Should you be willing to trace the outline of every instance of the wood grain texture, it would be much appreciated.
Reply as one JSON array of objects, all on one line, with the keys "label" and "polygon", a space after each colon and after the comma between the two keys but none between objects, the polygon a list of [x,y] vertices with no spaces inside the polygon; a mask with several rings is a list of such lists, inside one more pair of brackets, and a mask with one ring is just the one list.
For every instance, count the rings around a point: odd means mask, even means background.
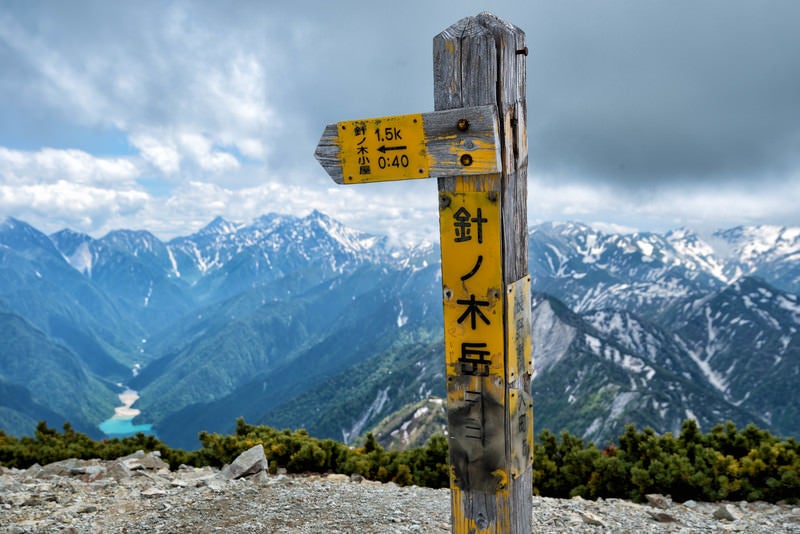
[{"label": "wood grain texture", "polygon": [[[497,106],[500,130],[502,168],[500,173],[477,176],[442,177],[438,181],[439,193],[479,191],[495,191],[500,195],[502,227],[502,266],[504,289],[527,276],[527,185],[526,82],[525,59],[527,51],[524,31],[488,13],[458,21],[435,37],[433,43],[434,67],[434,98],[436,111],[470,106],[493,105]],[[512,432],[513,425],[521,423],[506,407],[504,425],[506,475],[510,474],[504,487],[498,487],[494,493],[474,490],[460,481],[452,487],[453,533],[501,532],[526,533],[531,531],[532,465],[519,466],[519,447],[532,447],[530,440],[531,432]],[[510,406],[509,400],[530,402],[531,373],[527,372],[530,355],[507,350],[504,399],[488,399]],[[509,357],[517,359],[511,367],[525,371],[508,376]],[[448,403],[457,392],[448,390]],[[512,335],[506,322],[506,336]],[[516,341],[507,337],[507,345]]]},{"label": "wood grain texture", "polygon": [[[496,106],[492,104],[488,105],[439,111],[422,114],[425,145],[425,153],[423,157],[428,161],[423,173],[411,168],[403,179],[414,179],[463,175],[478,175],[499,173],[502,169],[500,130]],[[344,155],[340,138],[341,132],[336,123],[326,125],[315,152],[315,157],[335,182],[341,184],[388,181],[377,172],[375,178],[347,177],[343,175],[343,159],[347,157],[358,157],[354,154]],[[465,165],[461,158],[465,155],[470,155],[469,164]],[[459,129],[458,124],[461,120],[465,121],[465,129]],[[381,121],[380,117],[364,121]]]}]

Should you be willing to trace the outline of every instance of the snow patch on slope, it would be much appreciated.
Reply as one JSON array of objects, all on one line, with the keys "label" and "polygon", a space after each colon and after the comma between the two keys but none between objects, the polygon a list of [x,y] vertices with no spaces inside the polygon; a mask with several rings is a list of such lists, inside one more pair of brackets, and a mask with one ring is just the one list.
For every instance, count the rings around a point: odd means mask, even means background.
[{"label": "snow patch on slope", "polygon": [[349,429],[342,429],[343,440],[346,444],[350,444],[356,437],[360,435],[369,419],[374,416],[380,414],[384,406],[389,401],[389,391],[392,386],[388,386],[378,391],[375,398],[368,408],[357,419]]},{"label": "snow patch on slope", "polygon": [[79,272],[90,278],[91,278],[93,263],[93,256],[88,242],[82,242],[70,256],[66,257],[69,264]]}]

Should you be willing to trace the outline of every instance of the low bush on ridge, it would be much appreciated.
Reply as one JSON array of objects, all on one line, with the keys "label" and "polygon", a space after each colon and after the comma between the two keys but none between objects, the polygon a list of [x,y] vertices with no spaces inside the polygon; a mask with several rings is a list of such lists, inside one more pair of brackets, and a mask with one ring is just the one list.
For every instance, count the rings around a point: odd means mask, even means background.
[{"label": "low bush on ridge", "polygon": [[729,500],[753,500],[797,502],[800,495],[800,444],[793,438],[782,440],[751,424],[739,431],[732,422],[717,425],[703,435],[694,420],[685,420],[677,437],[670,433],[659,436],[649,427],[638,433],[633,425],[628,425],[616,444],[611,444],[601,451],[594,445],[563,432],[559,438],[547,430],[541,433],[535,448],[533,480],[534,492],[542,496],[563,497],[579,496],[592,499],[618,497],[640,501],[648,493],[669,494],[675,501],[696,500],[708,501]]},{"label": "low bush on ridge", "polygon": [[[794,438],[780,439],[752,425],[740,430],[731,422],[718,425],[703,435],[693,420],[686,420],[677,436],[669,433],[659,436],[649,427],[639,432],[630,424],[618,441],[602,450],[564,431],[558,436],[548,430],[540,432],[534,451],[533,494],[550,497],[621,498],[640,500],[648,493],[669,494],[676,501],[756,500],[797,502],[800,491],[800,445]],[[304,430],[278,430],[265,426],[250,425],[238,418],[234,433],[230,435],[202,432],[199,437],[202,447],[194,451],[172,449],[156,438],[142,434],[122,439],[95,440],[75,431],[67,422],[60,433],[40,421],[33,437],[16,438],[0,431],[0,465],[20,468],[71,458],[111,460],[141,450],[158,451],[174,470],[181,464],[221,466],[256,444],[262,443],[272,472],[281,466],[291,473],[331,473],[358,474],[369,480],[439,488],[449,486],[447,439],[442,435],[433,436],[425,446],[403,451],[386,451],[369,433],[362,447],[352,448],[334,440],[313,438]]]}]

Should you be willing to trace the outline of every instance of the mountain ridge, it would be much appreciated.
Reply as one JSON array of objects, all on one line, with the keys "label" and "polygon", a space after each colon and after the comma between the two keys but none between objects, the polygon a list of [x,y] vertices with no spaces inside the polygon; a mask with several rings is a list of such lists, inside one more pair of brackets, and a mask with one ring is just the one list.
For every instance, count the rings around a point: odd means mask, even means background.
[{"label": "mountain ridge", "polygon": [[[162,241],[146,230],[115,230],[98,239],[66,229],[47,236],[22,221],[9,218],[0,223],[0,309],[19,316],[46,337],[75,354],[84,372],[103,383],[131,385],[140,391],[141,419],[153,422],[159,435],[190,448],[199,430],[224,431],[244,412],[253,420],[307,428],[337,439],[351,440],[384,418],[440,389],[435,383],[445,366],[432,355],[441,342],[441,284],[438,247],[428,242],[412,247],[391,246],[386,238],[352,230],[319,211],[301,217],[270,213],[245,224],[216,217],[196,233]],[[704,238],[684,227],[662,234],[650,232],[613,233],[578,223],[542,223],[529,229],[529,268],[533,284],[534,396],[537,423],[601,441],[617,432],[625,420],[650,425],[662,432],[674,430],[684,417],[693,417],[707,426],[720,416],[741,423],[756,422],[779,434],[800,435],[795,387],[800,349],[800,228],[736,226]],[[413,374],[379,374],[394,365],[404,369],[416,349],[428,363]],[[327,391],[325,403],[340,420],[330,421],[314,405],[317,391]],[[53,399],[32,396],[29,405],[53,411]],[[0,371],[0,381],[21,388],[20,377]],[[426,344],[413,349],[411,332],[425,333]]]}]

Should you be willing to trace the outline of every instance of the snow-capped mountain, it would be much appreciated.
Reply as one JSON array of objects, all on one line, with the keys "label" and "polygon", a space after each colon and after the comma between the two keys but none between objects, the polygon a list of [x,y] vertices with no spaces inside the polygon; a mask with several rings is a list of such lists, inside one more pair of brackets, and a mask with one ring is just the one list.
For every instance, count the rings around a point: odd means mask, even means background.
[{"label": "snow-capped mountain", "polygon": [[196,284],[202,278],[215,276],[218,271],[242,269],[275,277],[284,276],[299,266],[303,267],[310,262],[327,266],[331,272],[342,272],[351,267],[365,262],[383,260],[388,253],[385,238],[366,234],[350,229],[318,211],[302,218],[274,214],[260,217],[248,225],[231,222],[219,217],[194,234],[177,238],[165,243],[147,231],[116,230],[97,240],[65,229],[49,236],[68,262],[79,271],[91,278],[99,266],[123,262],[123,258],[114,258],[115,254],[124,255],[129,262],[133,257],[160,272],[162,276],[183,280],[190,284]]},{"label": "snow-capped mountain", "polygon": [[[347,275],[367,265],[398,265],[382,238],[356,232],[316,211],[305,217],[265,216],[247,225],[217,219],[196,234],[164,243],[147,231],[116,230],[98,239],[66,229],[48,236],[24,222],[9,218],[0,223],[0,310],[7,311],[16,331],[19,318],[52,343],[61,345],[75,355],[93,375],[111,383],[129,381],[133,366],[138,368],[163,355],[150,347],[193,317],[209,317],[208,307],[261,287],[269,300],[304,291],[317,290],[324,281]],[[52,391],[37,390],[32,399],[44,408],[68,404],[51,395]],[[36,421],[29,416],[21,419],[11,416],[16,429]],[[12,344],[0,342],[0,350],[11,350]],[[8,378],[9,368],[0,372],[0,380]],[[39,357],[35,354],[19,354],[18,358]],[[90,431],[80,420],[78,428]],[[409,302],[406,313],[414,307]]]},{"label": "snow-capped mountain", "polygon": [[531,230],[529,256],[533,284],[538,289],[558,297],[577,311],[609,307],[614,308],[622,307],[643,313],[656,313],[674,299],[707,288],[721,287],[726,281],[720,261],[710,248],[699,245],[699,238],[687,231],[666,236],[649,233],[620,235],[603,233],[585,225],[567,223],[538,225]]},{"label": "snow-capped mountain", "polygon": [[764,225],[760,226],[740,227],[716,232],[712,237],[718,240],[718,247],[724,251],[727,247],[727,256],[732,265],[737,266],[737,274],[748,274],[758,276],[776,287],[796,294],[800,292],[800,228],[790,228]]},{"label": "snow-capped mountain", "polygon": [[[0,323],[18,339],[38,339],[35,344],[0,342],[0,357],[38,359],[36,352],[18,354],[22,346],[37,347],[43,355],[69,351],[70,369],[50,381],[66,380],[79,361],[83,384],[105,384],[104,407],[116,381],[134,387],[142,395],[137,405],[163,438],[179,446],[193,447],[199,430],[226,431],[240,414],[252,421],[283,426],[304,426],[319,437],[352,438],[403,406],[443,393],[443,357],[436,363],[441,344],[441,285],[438,247],[429,243],[410,248],[390,248],[385,238],[355,231],[316,211],[304,217],[269,214],[245,224],[217,218],[196,233],[163,242],[147,231],[116,230],[98,239],[66,229],[48,236],[23,222],[7,218],[0,226]],[[651,426],[658,432],[674,431],[689,416],[705,427],[730,419],[741,425],[752,422],[783,435],[800,435],[800,399],[793,384],[800,380],[800,228],[740,227],[702,237],[686,228],[660,233],[615,234],[576,223],[545,223],[529,229],[529,262],[533,285],[534,396],[537,428],[564,429],[597,441],[613,440],[627,421]],[[8,366],[0,371],[0,391],[25,391],[26,411],[15,411],[13,398],[0,397],[0,428],[12,424],[15,431],[35,425],[35,413],[61,415],[57,394],[28,383]],[[92,411],[79,403],[81,429],[87,432]]]},{"label": "snow-capped mountain", "polygon": [[366,234],[348,228],[318,211],[314,211],[305,218],[273,214],[260,217],[248,225],[228,222],[218,217],[207,226],[193,235],[177,238],[169,242],[167,247],[174,259],[173,266],[174,274],[195,282],[200,277],[214,277],[216,272],[224,270],[233,262],[237,265],[228,272],[244,269],[252,273],[267,273],[275,277],[284,276],[298,268],[304,268],[309,262],[332,273],[341,273],[354,266],[384,258],[388,251],[385,238]]},{"label": "snow-capped mountain", "polygon": [[800,333],[800,299],[798,295],[778,290],[760,279],[745,277],[709,297],[699,298],[684,305],[685,314],[676,316],[676,333],[684,341],[688,354],[706,376],[708,382],[729,402],[761,416],[767,424],[784,427],[800,420],[800,397],[796,385],[800,379]]},{"label": "snow-capped mountain", "polygon": [[696,419],[701,427],[709,428],[718,422],[732,420],[738,424],[763,423],[760,419],[728,402],[707,384],[702,372],[688,357],[680,339],[656,325],[623,311],[596,311],[576,314],[551,297],[537,293],[533,298],[533,331],[541,340],[534,350],[534,366],[533,395],[537,428],[563,429],[603,445],[621,434],[626,424],[633,422],[640,426],[648,425],[659,432],[678,431],[686,418]]},{"label": "snow-capped mountain", "polygon": [[641,313],[660,313],[677,299],[724,286],[744,276],[759,276],[776,287],[795,293],[800,292],[800,229],[765,227],[741,227],[716,233],[706,240],[686,229],[675,230],[663,235],[651,233],[616,234],[604,233],[585,225],[573,223],[548,223],[534,226],[529,233],[530,245],[529,253],[530,269],[536,288],[555,295],[577,311],[608,307],[627,309]]}]

